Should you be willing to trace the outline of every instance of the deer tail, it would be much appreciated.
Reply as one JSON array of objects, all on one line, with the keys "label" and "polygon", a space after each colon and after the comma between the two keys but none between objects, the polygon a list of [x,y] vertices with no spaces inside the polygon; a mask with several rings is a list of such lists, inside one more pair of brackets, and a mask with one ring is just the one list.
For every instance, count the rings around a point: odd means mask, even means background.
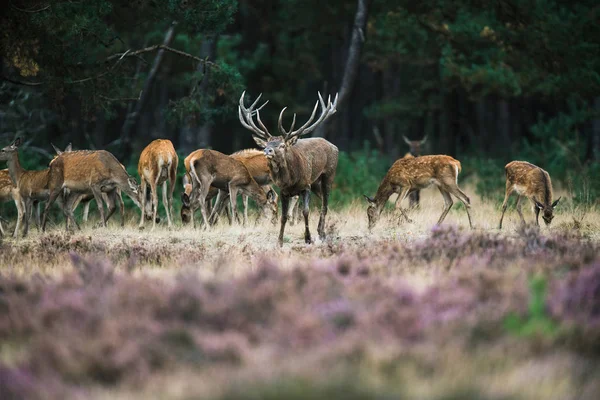
[{"label": "deer tail", "polygon": [[[195,160],[193,160],[190,164],[190,174],[192,177],[194,179],[192,180],[197,182],[200,190],[202,187],[202,183],[199,178],[196,172],[195,167]],[[189,182],[192,183],[193,186],[193,182]]]}]

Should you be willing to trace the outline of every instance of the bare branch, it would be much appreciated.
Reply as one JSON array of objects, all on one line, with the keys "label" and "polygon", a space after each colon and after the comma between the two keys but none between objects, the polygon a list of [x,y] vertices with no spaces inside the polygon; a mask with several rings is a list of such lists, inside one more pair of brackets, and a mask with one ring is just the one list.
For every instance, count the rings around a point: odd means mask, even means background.
[{"label": "bare branch", "polygon": [[132,51],[130,49],[123,53],[118,53],[107,57],[105,61],[108,62],[117,58],[122,59],[122,58],[139,56],[141,54],[156,51],[161,49],[184,57],[189,58],[199,63],[216,68],[218,68],[217,64],[206,59],[203,59],[188,53],[173,48],[163,44],[159,44],[143,48],[138,50]]},{"label": "bare branch", "polygon": [[123,101],[136,101],[140,100],[142,93],[142,91],[141,90],[137,98],[111,98],[103,95],[99,95],[97,96],[105,100],[110,101],[118,102]]},{"label": "bare branch", "polygon": [[22,9],[18,7],[11,3],[11,7],[21,12],[30,13],[36,13],[44,11],[49,9],[52,6],[49,4],[41,8],[36,10],[32,10]]},{"label": "bare branch", "polygon": [[17,80],[9,78],[3,75],[0,75],[0,78],[5,81],[15,84],[27,86],[38,86],[43,84],[43,82],[33,82]]}]

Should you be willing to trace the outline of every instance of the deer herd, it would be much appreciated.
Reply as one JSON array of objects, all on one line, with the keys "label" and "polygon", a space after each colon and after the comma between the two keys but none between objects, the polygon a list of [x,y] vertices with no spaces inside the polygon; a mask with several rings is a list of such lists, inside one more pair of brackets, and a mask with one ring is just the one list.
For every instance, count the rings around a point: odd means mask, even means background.
[{"label": "deer herd", "polygon": [[[273,136],[260,118],[260,111],[269,101],[257,107],[260,96],[247,108],[242,93],[238,108],[239,120],[242,126],[252,132],[253,139],[262,150],[248,149],[228,155],[209,149],[198,149],[185,158],[181,209],[180,214],[183,223],[195,226],[194,212],[200,209],[205,229],[214,224],[221,213],[227,212],[230,223],[240,222],[237,212],[237,194],[243,195],[243,224],[248,222],[248,198],[252,199],[260,209],[259,218],[276,224],[278,213],[278,199],[282,199],[278,244],[283,245],[286,222],[296,222],[295,209],[301,200],[305,230],[304,237],[306,244],[313,241],[309,227],[309,208],[311,192],[322,201],[317,231],[319,239],[325,239],[325,223],[338,161],[338,148],[324,138],[302,138],[337,112],[338,96],[325,102],[320,93],[308,121],[297,129],[295,113],[288,131],[283,126],[284,107],[280,112],[278,122],[278,135]],[[153,230],[160,219],[158,215],[158,189],[162,184],[162,200],[169,229],[173,224],[173,196],[179,159],[170,140],[159,139],[152,141],[141,153],[138,165],[139,185],[114,155],[104,150],[72,150],[70,145],[63,151],[53,146],[56,154],[46,170],[28,171],[20,165],[18,153],[21,139],[17,138],[13,143],[0,150],[0,161],[7,161],[8,169],[0,170],[0,203],[14,201],[18,214],[14,234],[15,239],[23,225],[23,236],[27,235],[34,208],[36,226],[45,232],[50,207],[57,199],[64,213],[67,230],[71,224],[80,229],[73,212],[80,202],[85,204],[83,221],[87,221],[90,200],[95,199],[100,216],[100,223],[103,227],[119,205],[122,227],[125,220],[122,193],[126,193],[141,210],[139,227],[143,229],[145,221],[151,221]],[[400,203],[410,195],[410,208],[419,207],[419,190],[433,185],[439,189],[444,201],[444,207],[437,223],[442,223],[453,204],[452,196],[463,202],[471,229],[470,199],[458,186],[457,179],[461,169],[461,162],[447,155],[420,155],[426,138],[414,142],[403,136],[411,151],[393,164],[381,182],[374,197],[364,196],[368,202],[367,214],[369,231],[375,226],[391,194],[397,194],[396,207],[405,221],[412,222]],[[508,199],[513,192],[517,193],[516,208],[523,224],[520,200],[523,195],[532,201],[537,225],[540,213],[548,226],[553,218],[553,211],[560,199],[554,201],[550,176],[546,171],[528,162],[514,161],[506,164],[506,191],[498,228],[501,229]],[[46,203],[40,219],[40,202]],[[0,217],[0,236],[5,234]],[[279,188],[279,196],[272,186]]]}]

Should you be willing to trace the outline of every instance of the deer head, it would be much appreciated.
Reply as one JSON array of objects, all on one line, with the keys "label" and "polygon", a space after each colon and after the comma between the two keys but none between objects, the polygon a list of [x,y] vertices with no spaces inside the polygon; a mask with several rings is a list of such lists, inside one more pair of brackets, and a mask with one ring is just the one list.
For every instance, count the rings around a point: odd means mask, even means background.
[{"label": "deer head", "polygon": [[553,212],[554,208],[556,207],[559,202],[561,197],[560,197],[551,204],[546,204],[540,203],[537,199],[533,198],[535,205],[542,213],[542,218],[544,221],[546,225],[550,225],[554,217]]},{"label": "deer head", "polygon": [[380,216],[375,199],[370,197],[366,195],[363,195],[368,202],[367,214],[368,218],[368,229],[370,230],[375,226],[378,221]]},{"label": "deer head", "polygon": [[[259,95],[252,105],[248,109],[244,105],[244,98],[245,92],[243,92],[239,102],[238,112],[240,121],[243,126],[254,133],[253,138],[258,146],[264,149],[264,154],[272,165],[280,166],[285,163],[287,150],[294,145],[300,136],[305,135],[311,132],[319,125],[335,113],[338,99],[337,93],[332,104],[330,95],[326,105],[320,93],[318,93],[318,100],[308,121],[302,126],[295,131],[296,114],[294,114],[290,129],[287,131],[283,128],[282,123],[283,115],[287,107],[285,107],[281,110],[278,121],[279,136],[272,136],[261,120],[259,111],[268,103],[268,101],[256,110],[254,109],[262,95]],[[321,113],[317,120],[313,122],[319,105],[321,106]],[[256,115],[258,126],[252,118]]]},{"label": "deer head", "polygon": [[17,152],[22,143],[22,139],[19,137],[10,145],[5,147],[0,150],[0,161],[8,161],[12,158],[14,153]]},{"label": "deer head", "polygon": [[411,155],[416,157],[417,156],[421,155],[421,150],[427,140],[427,135],[424,136],[423,139],[419,140],[410,140],[405,136],[403,134],[403,139],[405,142],[409,147],[409,151]]}]

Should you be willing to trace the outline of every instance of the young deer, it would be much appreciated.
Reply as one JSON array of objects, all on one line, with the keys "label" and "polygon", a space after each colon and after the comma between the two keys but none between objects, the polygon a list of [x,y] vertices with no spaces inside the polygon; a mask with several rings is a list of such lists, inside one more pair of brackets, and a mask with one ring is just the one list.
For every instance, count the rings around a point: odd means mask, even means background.
[{"label": "young deer", "polygon": [[[23,210],[21,198],[17,187],[13,183],[11,179],[10,174],[8,169],[0,170],[0,203],[6,203],[4,202],[14,201],[17,208],[18,216],[18,222],[21,217],[24,211]],[[4,236],[4,231],[0,220],[0,237]],[[18,225],[15,230],[15,238],[18,233]]]},{"label": "young deer", "polygon": [[549,173],[539,167],[528,162],[520,161],[512,161],[505,166],[506,180],[506,188],[505,197],[502,206],[502,212],[499,224],[498,229],[502,229],[502,221],[508,204],[508,200],[513,191],[517,193],[516,208],[523,224],[525,224],[525,220],[521,211],[520,199],[523,195],[532,201],[537,225],[539,226],[539,214],[542,210],[542,217],[547,226],[549,225],[554,217],[553,212],[559,201],[560,197],[552,203],[553,196],[552,185]]},{"label": "young deer", "polygon": [[[18,150],[22,142],[21,138],[17,138],[12,144],[0,150],[0,161],[7,161],[11,181],[16,188],[19,194],[21,206],[21,211],[18,215],[17,222],[13,236],[18,238],[18,232],[24,218],[24,223],[23,236],[28,235],[29,223],[33,207],[40,201],[46,201],[48,198],[48,191],[47,187],[49,170],[31,171],[25,170],[20,163],[18,154]],[[36,220],[39,228],[39,212]]]},{"label": "young deer", "polygon": [[[141,181],[141,199],[142,215],[140,221],[139,227],[142,228],[144,223],[144,213],[146,218],[153,221],[152,231],[154,229],[157,221],[158,201],[158,194],[157,187],[162,184],[162,199],[167,217],[168,227],[172,227],[173,195],[175,185],[177,168],[179,160],[171,141],[163,139],[156,139],[149,144],[141,153],[138,165],[138,171]],[[152,203],[148,205],[146,197],[147,184],[149,185],[152,199]],[[169,192],[167,196],[167,181],[169,184]]]},{"label": "young deer", "polygon": [[[328,200],[335,175],[338,161],[338,150],[336,146],[324,139],[320,138],[299,139],[300,136],[310,133],[319,125],[336,112],[337,94],[332,104],[330,97],[326,105],[319,92],[318,100],[308,121],[298,129],[294,131],[296,118],[295,114],[289,131],[285,131],[282,125],[283,114],[287,107],[283,108],[279,115],[278,126],[281,136],[272,136],[260,119],[259,111],[266,103],[256,110],[254,109],[261,96],[247,109],[244,104],[245,91],[241,96],[238,109],[239,119],[242,125],[247,129],[253,132],[253,137],[258,146],[263,148],[269,165],[270,173],[273,183],[281,189],[282,213],[280,231],[278,240],[279,246],[283,245],[284,231],[288,216],[290,198],[297,195],[302,195],[303,201],[303,213],[305,224],[305,243],[312,243],[309,227],[309,205],[311,186],[317,183],[321,190],[322,202],[321,212],[318,227],[318,233],[321,240],[325,240],[325,220],[328,209]],[[321,113],[317,120],[313,122],[319,104],[321,108]],[[257,118],[258,127],[253,119],[254,114]]]},{"label": "young deer", "polygon": [[[399,199],[401,203],[411,191],[423,189],[433,184],[437,186],[443,196],[445,204],[444,209],[437,223],[442,223],[453,204],[452,195],[458,198],[465,205],[470,227],[472,228],[470,212],[470,198],[457,186],[457,178],[461,168],[460,162],[452,157],[444,155],[432,155],[410,158],[403,158],[396,161],[389,170],[380,185],[374,198],[363,195],[370,202],[367,210],[369,229],[373,228],[378,220],[386,202],[392,193],[399,193]],[[412,222],[401,207],[398,208],[408,222]]]},{"label": "young deer", "polygon": [[42,222],[42,230],[45,231],[48,211],[58,196],[66,189],[70,192],[63,204],[63,212],[67,220],[67,230],[69,219],[79,229],[78,225],[73,216],[73,205],[81,193],[92,192],[100,213],[102,226],[106,226],[106,220],[102,200],[102,193],[114,191],[118,188],[129,196],[137,206],[141,207],[139,199],[140,193],[137,183],[133,177],[129,176],[122,164],[110,153],[104,150],[93,151],[87,150],[64,152],[51,161],[48,182],[49,197],[45,207]]},{"label": "young deer", "polygon": [[[420,140],[410,140],[405,136],[403,134],[403,139],[405,143],[409,146],[409,152],[405,154],[404,158],[408,158],[417,157],[421,156],[422,152],[422,148],[427,140],[427,134]],[[415,190],[409,194],[409,204],[410,208],[414,208],[419,206],[420,200],[420,190]],[[395,207],[398,208],[398,200],[396,200]]]},{"label": "young deer", "polygon": [[237,221],[237,195],[238,191],[251,197],[262,209],[263,213],[267,218],[276,212],[276,204],[274,199],[271,195],[267,195],[253,178],[243,163],[229,156],[214,150],[196,150],[190,160],[190,173],[193,187],[191,199],[185,192],[182,196],[182,202],[193,210],[200,205],[206,228],[209,226],[209,216],[206,204],[206,199],[211,186],[229,193],[233,219]]},{"label": "young deer", "polygon": [[[229,156],[243,163],[252,177],[263,189],[266,193],[274,199],[275,208],[275,212],[272,217],[272,223],[276,225],[278,212],[277,207],[277,203],[278,197],[276,193],[272,188],[270,184],[272,183],[270,175],[270,171],[268,166],[267,159],[262,151],[254,149],[246,149],[234,153]],[[246,225],[248,218],[248,196],[244,194],[242,196],[244,209],[243,224]]]},{"label": "young deer", "polygon": [[[116,188],[115,190],[106,193],[102,192],[102,198],[106,205],[108,210],[104,221],[107,222],[116,210],[118,203],[121,220],[121,227],[124,227],[125,220],[124,209],[124,202],[123,202],[120,189]],[[84,209],[82,218],[83,222],[88,222],[90,203],[94,198],[93,193],[89,192],[76,195],[76,198],[73,202],[72,209],[73,213],[80,203],[84,203]],[[52,144],[57,156],[64,153],[54,145]],[[65,149],[64,152],[72,152],[72,146],[70,142]],[[65,189],[65,197],[69,197],[69,191]],[[38,220],[39,218],[39,203],[38,205]]]}]

